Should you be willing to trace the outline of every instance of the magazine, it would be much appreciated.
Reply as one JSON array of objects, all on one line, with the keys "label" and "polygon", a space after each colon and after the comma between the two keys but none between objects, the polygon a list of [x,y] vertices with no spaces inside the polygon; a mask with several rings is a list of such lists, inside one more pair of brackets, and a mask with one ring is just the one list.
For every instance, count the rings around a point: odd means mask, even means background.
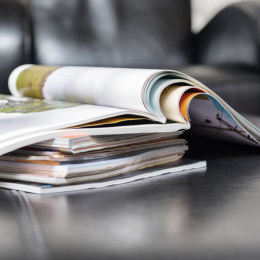
[{"label": "magazine", "polygon": [[13,189],[32,193],[41,194],[46,194],[62,192],[72,192],[91,189],[98,189],[112,186],[125,184],[136,181],[145,179],[154,178],[158,176],[169,174],[173,176],[188,174],[204,173],[206,168],[206,161],[196,161],[188,159],[184,159],[173,162],[148,168],[141,169],[131,172],[126,173],[122,175],[114,176],[108,179],[104,179],[96,181],[91,182],[79,183],[68,185],[57,185],[37,183],[30,182],[14,181],[0,181],[0,187],[9,189]]},{"label": "magazine", "polygon": [[[260,138],[260,130],[248,121],[233,109],[223,100],[211,90],[195,79],[180,72],[168,70],[134,69],[122,68],[83,67],[69,66],[65,67],[33,65],[29,64],[16,68],[9,77],[9,86],[12,96],[0,96],[0,116],[1,122],[0,133],[1,155],[23,146],[57,137],[62,133],[53,130],[63,129],[63,135],[69,134],[73,131],[87,131],[94,128],[81,128],[86,126],[93,127],[93,123],[100,126],[93,131],[99,131],[99,134],[106,134],[110,131],[116,131],[127,134],[135,131],[139,133],[149,133],[158,131],[171,132],[186,130],[190,128],[190,121],[194,130],[202,135],[225,140],[259,146]],[[118,124],[116,129],[108,126]],[[70,129],[80,125],[81,129]]]}]

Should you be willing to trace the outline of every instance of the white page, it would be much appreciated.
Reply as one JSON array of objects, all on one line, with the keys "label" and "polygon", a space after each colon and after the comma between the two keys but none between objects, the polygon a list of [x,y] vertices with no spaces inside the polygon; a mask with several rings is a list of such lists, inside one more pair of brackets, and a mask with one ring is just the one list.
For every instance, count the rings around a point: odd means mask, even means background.
[{"label": "white page", "polygon": [[[125,115],[135,115],[147,117],[157,120],[158,118],[152,115],[142,112],[131,111],[122,109],[84,104],[79,104],[64,108],[62,102],[56,105],[57,101],[53,103],[54,108],[44,110],[45,108],[45,104],[49,101],[43,100],[36,101],[44,107],[43,111],[38,112],[36,111],[30,111],[30,106],[27,108],[27,100],[14,100],[8,96],[1,96],[2,106],[0,106],[0,155],[13,149],[17,149],[17,145],[19,148],[19,142],[24,144],[23,140],[29,140],[31,136],[35,142],[36,136],[40,137],[41,134],[36,134],[41,132],[43,136],[47,134],[43,133],[48,130],[60,129],[79,125],[116,116]],[[30,101],[30,105],[34,105],[34,101]],[[12,107],[12,112],[8,111],[9,107]],[[18,106],[14,108],[14,107],[18,101]]]}]

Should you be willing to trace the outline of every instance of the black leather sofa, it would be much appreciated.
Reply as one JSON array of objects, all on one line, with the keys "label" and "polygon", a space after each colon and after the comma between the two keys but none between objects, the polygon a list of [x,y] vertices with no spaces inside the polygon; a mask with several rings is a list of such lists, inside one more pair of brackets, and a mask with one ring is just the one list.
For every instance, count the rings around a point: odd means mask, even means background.
[{"label": "black leather sofa", "polygon": [[54,65],[78,65],[101,66],[157,68],[176,68],[195,76],[217,92],[227,101],[237,109],[243,112],[258,114],[260,110],[259,77],[259,20],[258,15],[260,4],[256,2],[235,4],[220,12],[199,34],[195,35],[191,32],[190,0],[167,0],[161,1],[151,0],[141,1],[135,0],[130,2],[117,0],[101,1],[90,1],[50,0],[46,1],[36,0],[0,0],[0,61],[0,93],[8,93],[7,80],[11,71],[20,64],[29,63]]},{"label": "black leather sofa", "polygon": [[[0,189],[0,228],[1,232],[0,259],[259,259],[259,225],[260,161],[259,150],[247,147],[196,138],[190,140],[190,150],[187,156],[196,159],[206,159],[208,163],[207,172],[201,172],[179,176],[165,176],[157,179],[105,189],[47,196],[41,196]],[[179,69],[199,79],[218,93],[238,111],[260,117],[259,24],[260,2],[245,2],[229,6],[222,11],[199,33],[195,35],[191,32],[191,14],[190,1],[186,0],[31,0],[0,0],[0,93],[8,93],[7,82],[9,73],[20,64],[28,63],[58,65],[77,65],[164,68]]]}]

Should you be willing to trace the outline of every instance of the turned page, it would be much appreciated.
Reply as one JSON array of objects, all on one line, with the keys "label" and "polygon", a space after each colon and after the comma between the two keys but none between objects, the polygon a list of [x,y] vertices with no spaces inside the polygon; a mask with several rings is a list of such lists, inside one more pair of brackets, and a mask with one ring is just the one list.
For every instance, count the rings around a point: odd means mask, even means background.
[{"label": "turned page", "polygon": [[69,66],[65,67],[26,65],[22,65],[12,72],[9,79],[9,87],[12,94],[16,96],[27,96],[37,98],[42,98],[56,100],[61,100],[114,107],[135,110],[145,112],[149,112],[145,106],[142,99],[142,95],[144,87],[148,78],[159,71],[157,70],[134,69],[87,67],[76,67]]}]

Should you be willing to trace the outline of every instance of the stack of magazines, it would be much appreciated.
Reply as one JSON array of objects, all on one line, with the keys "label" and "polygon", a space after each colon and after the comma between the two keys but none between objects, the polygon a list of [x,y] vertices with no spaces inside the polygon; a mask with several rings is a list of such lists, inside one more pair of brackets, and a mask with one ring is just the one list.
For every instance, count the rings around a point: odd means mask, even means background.
[{"label": "stack of magazines", "polygon": [[56,138],[50,141],[46,141],[42,142],[16,150],[1,157],[0,164],[1,171],[0,177],[7,178],[13,178],[18,180],[52,184],[69,184],[90,181],[94,181],[139,169],[169,163],[179,160],[187,149],[187,146],[184,139],[177,138],[177,134],[169,134],[123,135],[100,136],[64,137]]},{"label": "stack of magazines", "polygon": [[76,190],[109,186],[168,173],[175,173],[205,167],[205,161],[195,162],[181,159],[188,147],[181,134],[192,126],[192,133],[215,138],[259,147],[260,139],[260,130],[240,115],[216,94],[198,81],[180,72],[159,70],[86,67],[67,67],[28,65],[22,65],[12,72],[9,79],[9,88],[12,95],[0,95],[0,169],[1,187],[41,193]]},{"label": "stack of magazines", "polygon": [[109,186],[115,184],[124,183],[135,180],[159,175],[171,172],[179,172],[185,170],[205,167],[205,162],[195,162],[186,160],[180,161],[188,147],[185,140],[179,137],[182,131],[166,133],[105,135],[88,135],[75,131],[73,136],[65,136],[27,146],[1,156],[0,159],[0,178],[13,180],[12,183],[2,182],[3,185],[28,191],[43,193],[71,190],[76,190],[102,186]]}]

